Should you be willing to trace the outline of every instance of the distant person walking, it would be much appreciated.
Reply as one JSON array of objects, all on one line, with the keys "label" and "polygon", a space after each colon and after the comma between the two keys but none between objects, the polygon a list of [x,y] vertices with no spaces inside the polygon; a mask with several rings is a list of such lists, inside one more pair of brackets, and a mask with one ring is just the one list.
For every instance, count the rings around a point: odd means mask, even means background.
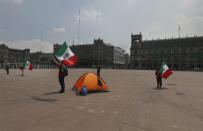
[{"label": "distant person walking", "polygon": [[64,93],[65,91],[65,84],[64,80],[65,76],[69,75],[68,74],[68,71],[65,66],[64,64],[60,63],[57,61],[56,60],[54,57],[54,55],[52,58],[53,62],[57,64],[59,68],[58,77],[61,88],[62,89],[58,92],[60,93]]},{"label": "distant person walking", "polygon": [[160,72],[160,68],[157,68],[155,72],[157,83],[157,88],[161,88],[162,84],[162,73]]},{"label": "distant person walking", "polygon": [[7,63],[6,66],[6,71],[8,75],[9,73],[9,63]]}]

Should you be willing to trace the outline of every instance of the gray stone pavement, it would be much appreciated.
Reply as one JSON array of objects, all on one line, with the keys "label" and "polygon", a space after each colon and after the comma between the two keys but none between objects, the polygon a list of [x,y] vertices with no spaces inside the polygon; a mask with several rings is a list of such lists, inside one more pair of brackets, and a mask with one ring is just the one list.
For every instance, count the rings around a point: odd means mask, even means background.
[{"label": "gray stone pavement", "polygon": [[91,93],[86,96],[76,96],[74,92],[71,89],[75,82],[83,73],[88,72],[96,73],[96,70],[90,69],[69,69],[69,76],[65,79],[66,85],[66,92],[62,94],[55,93],[60,89],[57,76],[58,74],[57,70],[42,70],[24,71],[25,77],[20,76],[20,70],[10,70],[10,74],[7,76],[4,70],[0,70],[0,131],[136,131],[203,131],[203,72],[183,72],[175,71],[173,75],[168,79],[163,81],[163,89],[157,90],[155,78],[154,71],[128,70],[116,70],[104,69],[100,72],[103,79],[107,84],[111,92],[97,93]]}]

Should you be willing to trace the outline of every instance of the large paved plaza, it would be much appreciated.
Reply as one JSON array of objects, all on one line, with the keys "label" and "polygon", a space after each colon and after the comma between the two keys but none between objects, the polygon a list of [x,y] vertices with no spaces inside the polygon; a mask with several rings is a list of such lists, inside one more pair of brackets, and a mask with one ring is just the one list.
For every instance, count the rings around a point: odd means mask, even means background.
[{"label": "large paved plaza", "polygon": [[58,74],[57,70],[41,70],[25,71],[25,76],[22,78],[20,70],[10,70],[10,74],[7,76],[4,70],[0,70],[0,131],[203,131],[203,72],[183,72],[175,71],[173,75],[168,79],[163,81],[163,89],[156,90],[156,83],[154,73],[154,71],[128,70],[118,70],[104,69],[100,72],[103,79],[107,84],[111,92],[95,93],[91,93],[86,96],[76,96],[74,92],[71,89],[75,82],[83,73],[90,72],[96,73],[96,70],[90,69],[69,69],[69,76],[65,79],[66,87],[66,92],[63,94],[55,93],[60,90],[58,80]]}]

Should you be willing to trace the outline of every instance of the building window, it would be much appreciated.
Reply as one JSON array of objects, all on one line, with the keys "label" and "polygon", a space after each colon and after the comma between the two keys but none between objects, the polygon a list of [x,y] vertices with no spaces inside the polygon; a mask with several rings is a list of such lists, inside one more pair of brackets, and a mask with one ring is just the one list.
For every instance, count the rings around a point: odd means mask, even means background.
[{"label": "building window", "polygon": [[179,54],[182,54],[182,49],[179,49]]},{"label": "building window", "polygon": [[186,48],[186,53],[189,53],[189,48]]},{"label": "building window", "polygon": [[171,55],[173,55],[173,49],[171,47]]},{"label": "building window", "polygon": [[197,52],[197,48],[194,48],[194,52]]}]

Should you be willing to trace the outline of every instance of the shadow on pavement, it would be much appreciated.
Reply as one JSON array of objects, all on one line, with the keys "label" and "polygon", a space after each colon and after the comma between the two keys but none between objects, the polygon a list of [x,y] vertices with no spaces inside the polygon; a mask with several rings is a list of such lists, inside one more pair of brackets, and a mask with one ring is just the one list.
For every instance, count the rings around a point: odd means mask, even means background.
[{"label": "shadow on pavement", "polygon": [[164,87],[160,88],[154,87],[156,88],[152,88],[152,89],[157,90],[164,90],[169,89]]},{"label": "shadow on pavement", "polygon": [[105,90],[96,90],[94,91],[88,91],[88,94],[99,93],[106,93],[111,91]]},{"label": "shadow on pavement", "polygon": [[42,94],[44,95],[49,95],[60,94],[57,92],[51,92],[47,93]]},{"label": "shadow on pavement", "polygon": [[15,76],[25,77],[25,75],[17,75]]},{"label": "shadow on pavement", "polygon": [[177,92],[176,95],[183,95],[185,94],[181,92]]},{"label": "shadow on pavement", "polygon": [[168,84],[166,85],[174,86],[177,84]]},{"label": "shadow on pavement", "polygon": [[59,100],[56,99],[51,99],[45,98],[41,98],[33,96],[31,96],[32,99],[37,101],[44,102],[55,102]]}]

